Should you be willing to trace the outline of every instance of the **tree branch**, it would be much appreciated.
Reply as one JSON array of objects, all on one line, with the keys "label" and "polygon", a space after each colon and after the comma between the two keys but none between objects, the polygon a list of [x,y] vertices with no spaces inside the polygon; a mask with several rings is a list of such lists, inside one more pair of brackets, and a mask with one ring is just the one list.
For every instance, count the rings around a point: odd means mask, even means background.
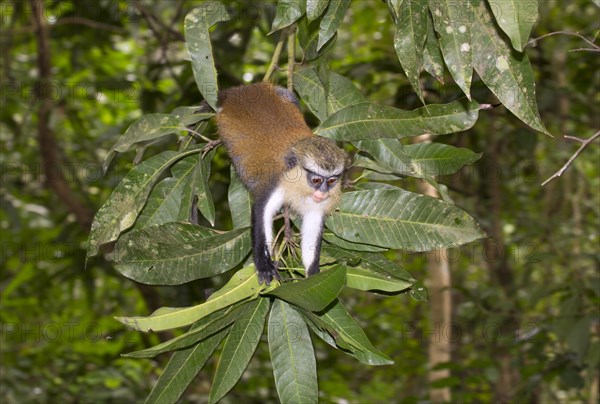
[{"label": "tree branch", "polygon": [[50,119],[53,107],[51,100],[44,95],[44,89],[51,83],[51,60],[49,40],[49,28],[44,21],[44,2],[37,0],[31,0],[31,4],[36,31],[39,80],[35,88],[36,97],[39,103],[38,120],[38,139],[45,177],[46,186],[53,190],[56,195],[66,206],[69,212],[74,214],[78,222],[85,230],[89,229],[94,217],[93,211],[78,198],[70,187],[63,173],[64,166],[61,155],[57,146],[55,137],[50,125]]},{"label": "tree branch", "polygon": [[[562,35],[573,36],[578,37],[583,40],[587,43],[592,46],[593,49],[600,50],[600,46],[596,44],[591,40],[582,35],[577,32],[563,31],[555,31],[530,40],[525,46],[526,47],[532,45],[536,43],[540,40],[544,38],[556,35]],[[589,48],[585,48],[585,50],[590,50]]]},{"label": "tree branch", "polygon": [[600,136],[600,131],[598,131],[588,139],[582,139],[577,137],[571,136],[563,136],[564,139],[578,141],[576,142],[582,143],[578,149],[571,157],[558,171],[540,185],[543,187],[556,178],[560,177],[569,167],[582,151],[590,145],[594,141]]}]

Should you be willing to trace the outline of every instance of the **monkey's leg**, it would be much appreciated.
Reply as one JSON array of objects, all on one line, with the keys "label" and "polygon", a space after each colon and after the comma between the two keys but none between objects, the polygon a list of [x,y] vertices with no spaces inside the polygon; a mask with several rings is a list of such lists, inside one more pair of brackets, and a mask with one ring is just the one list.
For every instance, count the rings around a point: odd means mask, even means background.
[{"label": "monkey's leg", "polygon": [[273,223],[274,216],[281,207],[283,203],[283,193],[277,190],[264,198],[257,199],[252,208],[252,225],[253,247],[253,256],[258,276],[259,284],[265,282],[268,286],[273,278],[281,279],[276,267],[272,261]]},{"label": "monkey's leg", "polygon": [[312,211],[304,215],[302,223],[302,227],[301,231],[302,235],[301,245],[302,257],[302,261],[305,268],[307,276],[313,275],[319,272],[319,260],[321,247],[324,215],[320,212],[316,211]]}]

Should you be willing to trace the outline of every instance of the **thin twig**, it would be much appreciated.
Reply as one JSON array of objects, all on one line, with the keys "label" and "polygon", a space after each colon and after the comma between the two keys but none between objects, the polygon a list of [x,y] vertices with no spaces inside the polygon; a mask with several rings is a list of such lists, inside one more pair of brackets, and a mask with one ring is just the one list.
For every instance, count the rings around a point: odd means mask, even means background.
[{"label": "thin twig", "polygon": [[[600,50],[600,47],[591,40],[582,35],[577,32],[563,31],[555,31],[530,40],[525,46],[526,47],[534,44],[540,40],[544,38],[556,35],[564,35],[575,36],[580,38],[589,44],[594,48]],[[597,37],[594,37],[594,41],[595,39]]]},{"label": "thin twig", "polygon": [[296,30],[295,26],[290,28],[287,45],[288,56],[287,75],[287,87],[289,91],[293,91],[294,86],[293,85],[293,79],[295,64],[295,48]]},{"label": "thin twig", "polygon": [[[580,147],[578,149],[564,165],[553,175],[540,185],[543,187],[554,179],[561,176],[569,167],[582,151],[586,148],[595,140],[600,136],[600,131],[598,131],[588,139],[580,139],[576,140],[581,143]],[[564,138],[571,140],[575,140],[575,137],[569,136],[564,136]]]},{"label": "thin twig", "polygon": [[282,30],[280,38],[277,44],[275,49],[270,63],[263,79],[263,81],[269,81],[271,76],[273,72],[277,67],[277,63],[280,57],[283,48],[284,42],[287,36],[287,30]]},{"label": "thin twig", "polygon": [[567,51],[570,52],[579,52],[583,51],[592,52],[600,52],[600,48],[596,49],[597,48],[577,48],[575,49],[571,49]]}]

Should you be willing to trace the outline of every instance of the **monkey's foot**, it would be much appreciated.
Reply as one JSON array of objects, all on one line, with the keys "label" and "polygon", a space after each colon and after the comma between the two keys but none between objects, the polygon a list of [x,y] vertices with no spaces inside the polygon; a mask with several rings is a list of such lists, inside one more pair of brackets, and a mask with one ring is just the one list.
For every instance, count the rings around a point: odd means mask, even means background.
[{"label": "monkey's foot", "polygon": [[222,140],[220,139],[216,139],[218,140],[213,140],[209,142],[203,147],[202,151],[202,155],[203,157],[209,152],[213,149],[222,144]]},{"label": "monkey's foot", "polygon": [[277,261],[270,261],[265,267],[261,268],[257,268],[257,272],[259,284],[265,283],[269,287],[271,282],[274,278],[281,282],[281,278],[278,271],[278,267],[279,265]]}]

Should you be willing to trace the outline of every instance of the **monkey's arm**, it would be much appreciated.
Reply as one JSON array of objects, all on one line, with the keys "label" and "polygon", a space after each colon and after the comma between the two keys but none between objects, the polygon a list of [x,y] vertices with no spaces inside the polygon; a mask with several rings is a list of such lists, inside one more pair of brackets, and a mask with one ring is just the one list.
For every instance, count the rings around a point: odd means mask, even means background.
[{"label": "monkey's arm", "polygon": [[303,264],[307,272],[307,276],[313,275],[319,272],[319,261],[322,239],[324,216],[323,212],[317,210],[306,213],[303,217],[301,233],[302,233],[301,247]]},{"label": "monkey's arm", "polygon": [[273,240],[273,220],[276,213],[281,207],[283,203],[283,194],[280,190],[276,190],[267,196],[269,197],[257,199],[252,208],[252,230],[253,256],[258,276],[259,284],[265,282],[268,286],[273,278],[280,280],[279,274],[272,260]]}]

